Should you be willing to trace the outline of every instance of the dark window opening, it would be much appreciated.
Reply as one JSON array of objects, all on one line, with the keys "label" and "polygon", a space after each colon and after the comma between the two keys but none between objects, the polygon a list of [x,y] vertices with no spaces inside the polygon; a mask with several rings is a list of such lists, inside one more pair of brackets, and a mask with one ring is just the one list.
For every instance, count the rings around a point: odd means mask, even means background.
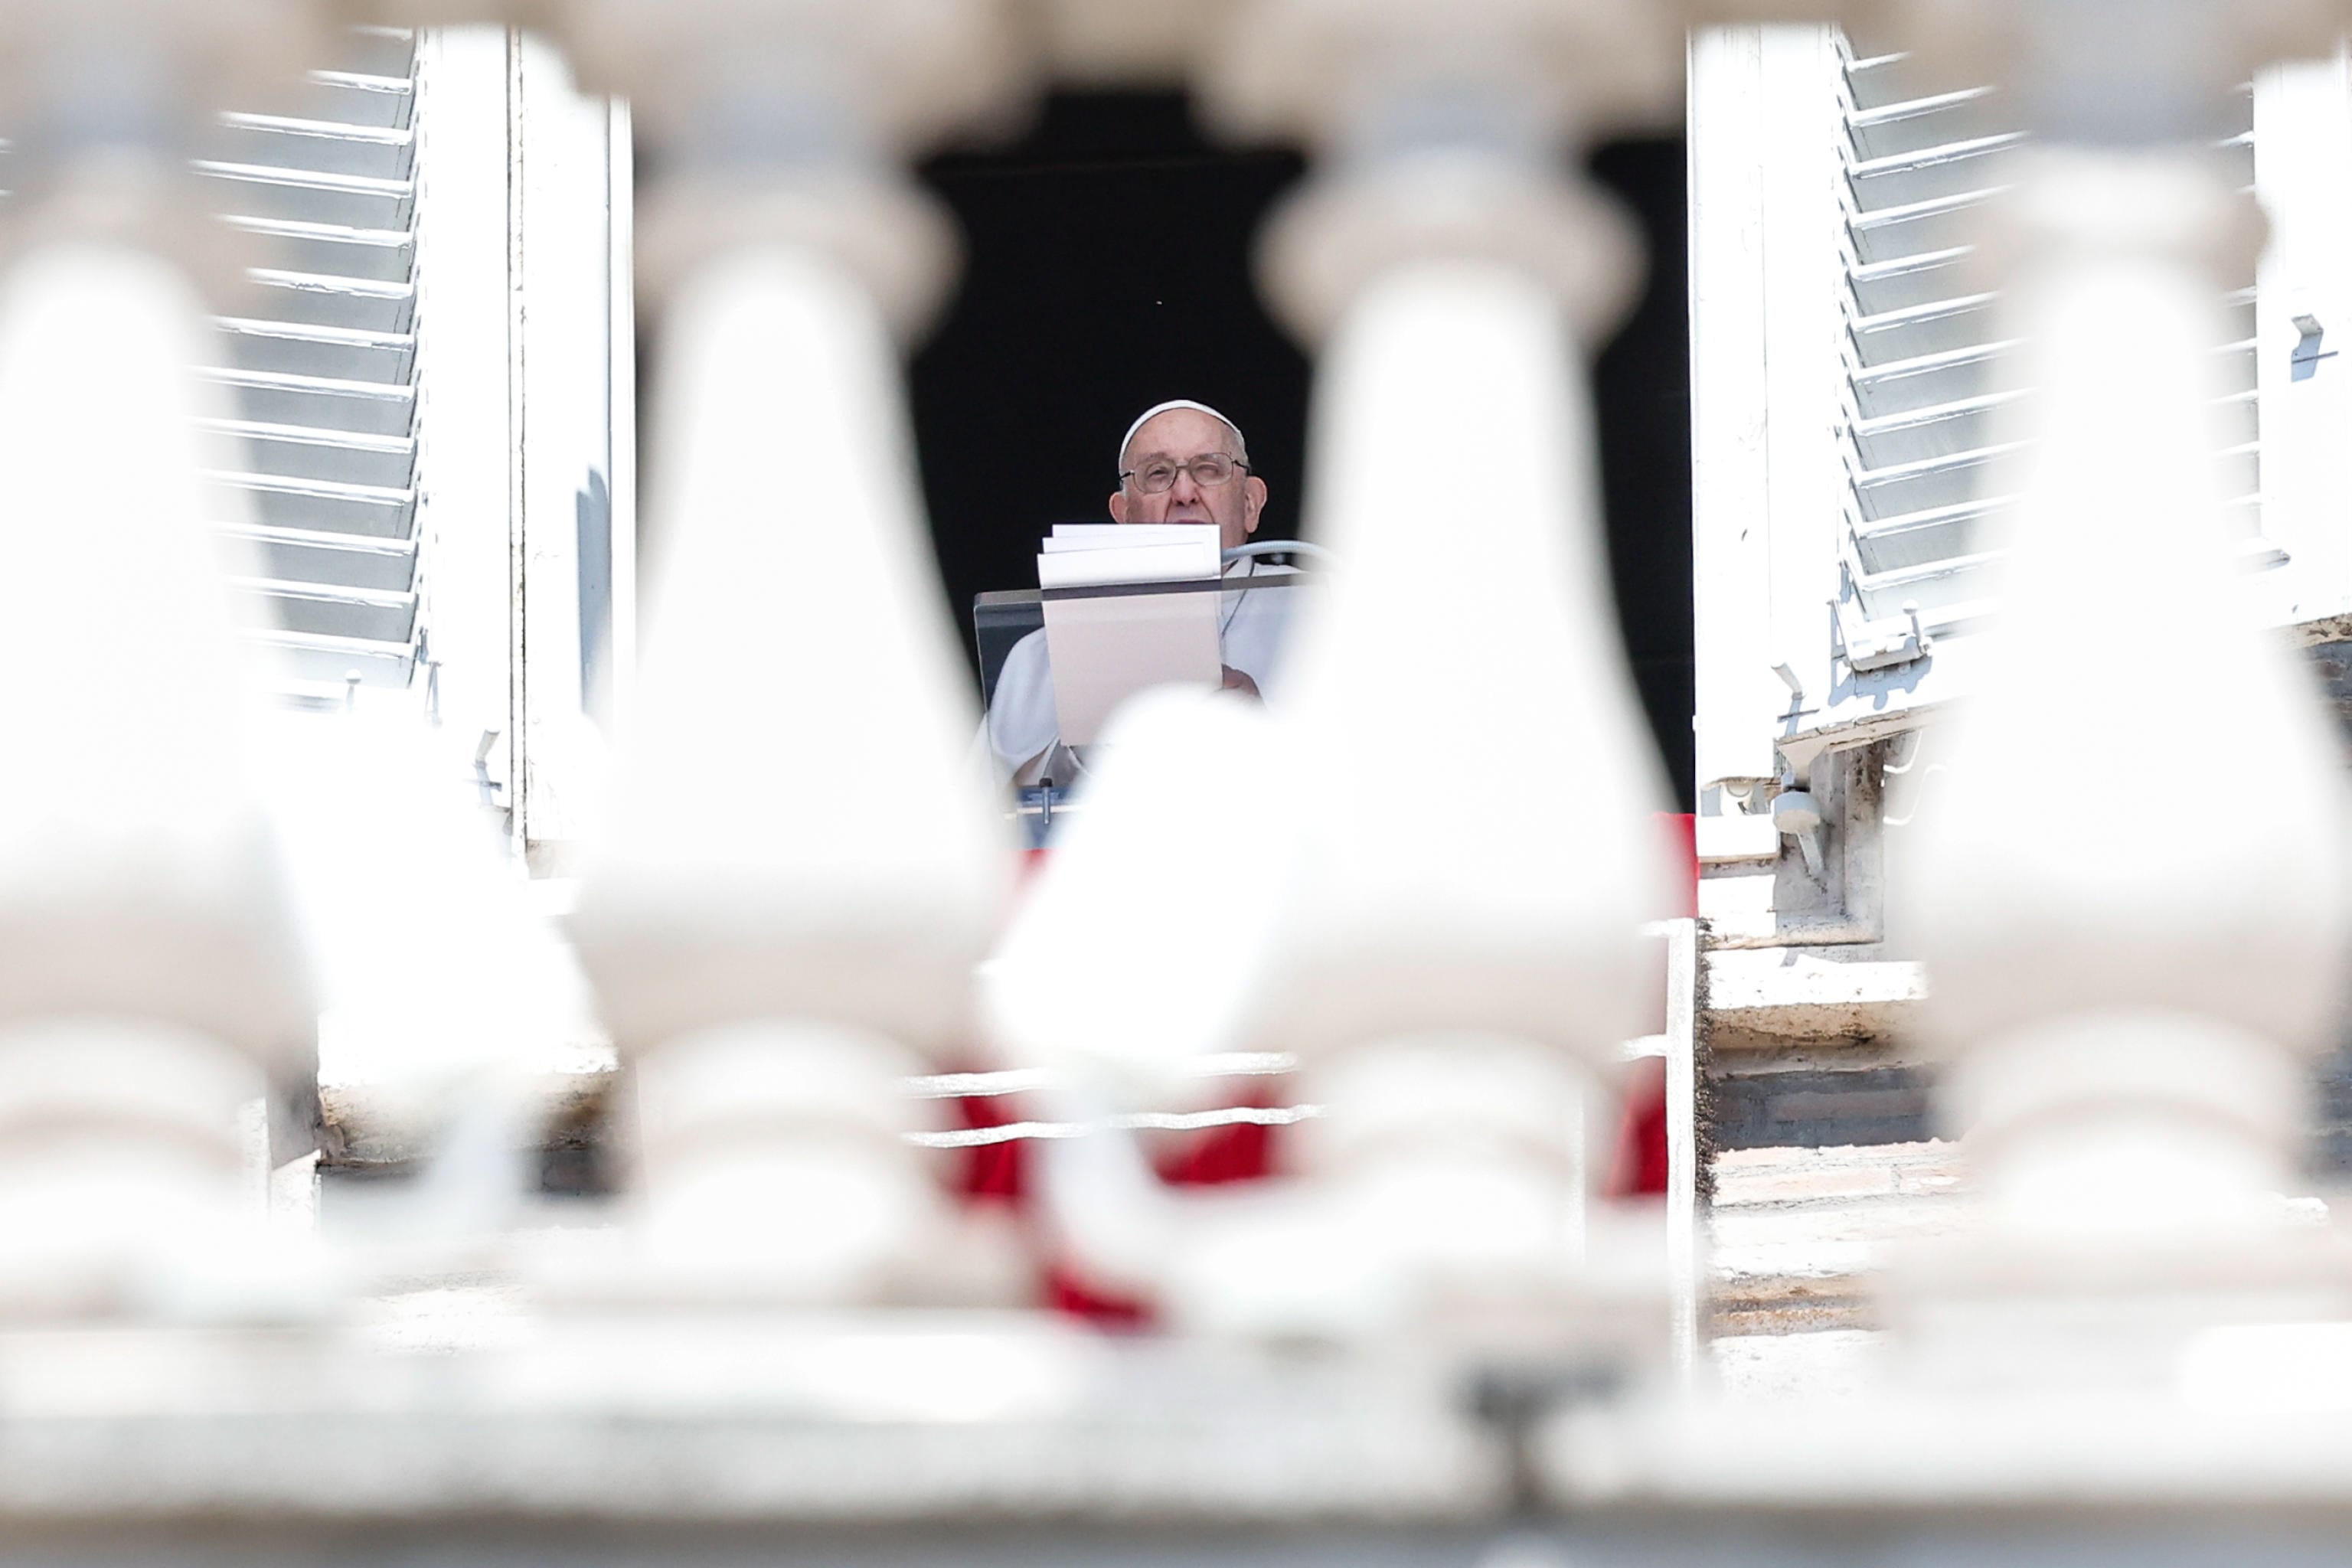
[{"label": "dark window opening", "polygon": [[[956,300],[911,366],[911,396],[928,506],[946,590],[969,652],[971,596],[983,590],[1034,586],[1035,542],[1057,521],[1106,521],[1118,437],[1135,414],[1164,397],[1190,396],[1219,407],[1239,422],[1271,494],[1258,538],[1296,537],[1311,366],[1261,308],[1251,276],[1252,243],[1271,205],[1306,169],[1293,151],[1217,147],[1202,138],[1181,95],[1059,94],[1027,136],[1011,147],[940,156],[921,172],[963,226],[968,261]],[[1692,769],[1693,674],[1684,153],[1679,138],[1612,143],[1593,159],[1593,170],[1639,216],[1649,240],[1651,270],[1644,300],[1597,362],[1595,398],[1613,581],[1632,668],[1671,779],[1686,798]]]}]

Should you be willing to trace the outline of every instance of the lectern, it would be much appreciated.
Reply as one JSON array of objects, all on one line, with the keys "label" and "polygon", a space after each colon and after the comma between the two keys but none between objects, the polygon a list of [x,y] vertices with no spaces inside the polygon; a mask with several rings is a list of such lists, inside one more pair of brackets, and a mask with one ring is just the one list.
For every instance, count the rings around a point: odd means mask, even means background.
[{"label": "lectern", "polygon": [[[984,703],[994,704],[1009,665],[1024,671],[1036,666],[1033,657],[1013,660],[1013,650],[1030,637],[1043,639],[1051,706],[1063,744],[1082,758],[1119,705],[1138,691],[1165,685],[1219,686],[1228,667],[1242,670],[1262,689],[1278,661],[1278,644],[1310,578],[1303,573],[1263,570],[1220,578],[1099,584],[982,593],[974,598],[972,615]],[[1041,846],[1076,779],[1058,778],[1020,790],[1020,810],[1034,847]]]}]

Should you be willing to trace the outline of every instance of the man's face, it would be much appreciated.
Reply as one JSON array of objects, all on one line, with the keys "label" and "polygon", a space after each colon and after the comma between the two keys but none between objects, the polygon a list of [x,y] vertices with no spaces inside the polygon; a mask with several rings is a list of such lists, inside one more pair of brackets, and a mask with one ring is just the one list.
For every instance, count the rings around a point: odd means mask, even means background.
[{"label": "man's face", "polygon": [[[1266,492],[1263,480],[1237,468],[1225,483],[1207,488],[1197,483],[1188,468],[1181,468],[1171,489],[1159,494],[1144,494],[1135,479],[1127,479],[1108,500],[1109,514],[1118,523],[1214,522],[1219,526],[1223,549],[1241,545],[1255,531]],[[1121,469],[1131,475],[1153,458],[1163,458],[1182,466],[1211,454],[1234,455],[1234,437],[1222,421],[1196,410],[1178,408],[1156,416],[1138,430],[1122,456]]]}]

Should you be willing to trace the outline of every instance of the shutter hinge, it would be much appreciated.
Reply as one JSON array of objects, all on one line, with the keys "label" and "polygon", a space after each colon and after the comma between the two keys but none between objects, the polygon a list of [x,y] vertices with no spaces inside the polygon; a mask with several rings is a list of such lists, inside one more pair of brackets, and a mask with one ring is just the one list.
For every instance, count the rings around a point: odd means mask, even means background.
[{"label": "shutter hinge", "polygon": [[1838,655],[1858,674],[1925,659],[1932,650],[1934,639],[1922,629],[1916,603],[1906,600],[1902,606],[1905,621],[1864,623],[1853,612],[1851,601],[1843,595],[1830,600],[1839,643]]}]

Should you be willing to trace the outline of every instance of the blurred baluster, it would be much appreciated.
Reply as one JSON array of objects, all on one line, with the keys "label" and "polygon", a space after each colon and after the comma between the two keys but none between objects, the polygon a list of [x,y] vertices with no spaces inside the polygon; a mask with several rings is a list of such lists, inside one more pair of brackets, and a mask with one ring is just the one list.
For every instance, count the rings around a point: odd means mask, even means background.
[{"label": "blurred baluster", "polygon": [[11,5],[0,18],[0,125],[14,144],[5,272],[0,272],[0,682],[16,741],[15,763],[0,773],[0,1305],[8,1310],[216,1309],[251,1284],[257,1244],[238,1127],[239,1106],[309,1075],[315,1025],[266,818],[249,771],[253,683],[233,629],[218,524],[236,521],[238,498],[206,482],[207,470],[236,467],[202,445],[198,416],[213,413],[196,368],[218,363],[199,286],[229,281],[228,235],[194,199],[184,160],[213,104],[256,101],[292,81],[310,36],[299,4],[75,4]]},{"label": "blurred baluster", "polygon": [[[2247,1295],[2282,1281],[2281,1194],[2296,1190],[2309,1058],[2332,1042],[2342,994],[2347,842],[2342,763],[2305,670],[2242,595],[2218,479],[2222,289],[2251,273],[2263,223],[2206,139],[2271,41],[2261,10],[2242,28],[2228,5],[2174,6],[2135,48],[2119,48],[2116,7],[2018,7],[1973,40],[2014,50],[2000,63],[2037,136],[1979,247],[1998,274],[2008,326],[2030,356],[2011,437],[2027,443],[1993,488],[2020,495],[1997,653],[1949,743],[1949,781],[1895,891],[1934,981],[1925,1025],[1948,1058],[1944,1107],[1966,1137],[1990,1208],[1992,1236],[1912,1284],[1923,1311],[1992,1293],[2113,1293],[2192,1321],[2230,1294],[2230,1314],[2264,1315]],[[2095,679],[2083,658],[2085,624],[2111,615],[2137,628],[2126,658]],[[2218,808],[2184,810],[2180,782],[2205,774],[2221,792]],[[2112,1300],[2097,1339],[2118,1354],[2133,1343]],[[1931,13],[1920,36],[1930,46],[1959,19]]]},{"label": "blurred baluster", "polygon": [[[1288,778],[1238,778],[1230,786],[1271,794],[1241,840],[1297,834],[1296,871],[1270,940],[1225,962],[1257,966],[1258,993],[1234,1043],[1301,1056],[1300,1097],[1325,1108],[1292,1146],[1304,1181],[1277,1199],[1219,1207],[1181,1228],[1158,1264],[1157,1296],[1176,1324],[1243,1332],[1377,1335],[1408,1323],[1475,1332],[1555,1332],[1563,1292],[1577,1289],[1592,1092],[1656,1000],[1660,963],[1637,929],[1668,906],[1666,858],[1651,814],[1664,797],[1617,640],[1600,529],[1582,359],[1631,293],[1637,247],[1622,217],[1557,162],[1561,145],[1595,117],[1670,107],[1679,77],[1680,28],[1645,5],[1422,7],[1367,1],[1267,0],[1238,8],[1202,83],[1208,111],[1235,135],[1304,137],[1324,153],[1322,171],[1275,216],[1261,250],[1263,285],[1278,315],[1323,353],[1310,435],[1307,519],[1341,563],[1328,603],[1301,628],[1283,715],[1297,760]],[[1209,737],[1213,729],[1170,705],[1137,720]],[[1142,834],[1090,823],[1072,858]],[[1039,1006],[1025,1019],[1042,1043],[1065,1020]],[[1132,736],[1108,766],[1155,749]],[[1114,1279],[1135,1272],[1124,1257],[1101,1259]]]},{"label": "blurred baluster", "polygon": [[[1255,1039],[1302,1056],[1301,1096],[1325,1108],[1298,1142],[1297,1163],[1404,1304],[1470,1325],[1496,1308],[1528,1314],[1476,1331],[1558,1333],[1558,1299],[1578,1284],[1593,1122],[1624,1039],[1648,1030],[1661,968],[1636,928],[1670,906],[1667,862],[1653,814],[1666,798],[1619,645],[1602,543],[1584,363],[1635,288],[1639,251],[1626,221],[1559,154],[1596,121],[1671,110],[1679,83],[1679,20],[1645,5],[1454,8],[1270,0],[1245,12],[1208,85],[1210,105],[1230,130],[1304,132],[1322,153],[1319,174],[1276,216],[1262,244],[1262,281],[1277,313],[1321,351],[1308,453],[1307,526],[1342,563],[1326,606],[1301,630],[1292,707],[1303,858]],[[1253,1293],[1234,1260],[1191,1283],[1202,1312]]]},{"label": "blurred baluster", "polygon": [[1241,0],[1025,0],[1035,34],[1059,80],[1074,86],[1181,88],[1227,28]]},{"label": "blurred baluster", "polygon": [[437,733],[396,709],[284,715],[270,731],[270,768],[296,897],[315,955],[320,1016],[320,1092],[348,1155],[372,1163],[389,1150],[430,1150],[425,1177],[372,1212],[356,1202],[341,1233],[375,1249],[386,1268],[478,1267],[501,1261],[500,1236],[535,1176],[524,1164],[543,1133],[543,1076],[598,1037],[592,1003],[575,959],[550,920],[531,910],[530,885],[513,872],[502,834]]},{"label": "blurred baluster", "polygon": [[655,609],[613,837],[591,874],[575,929],[606,1020],[635,1079],[647,1241],[672,1270],[823,1301],[901,1295],[940,1265],[948,1217],[921,1156],[902,1141],[925,1110],[899,1084],[960,1037],[970,973],[995,922],[1010,853],[984,785],[964,763],[976,718],[930,564],[896,355],[937,306],[954,268],[955,237],[938,206],[893,169],[896,154],[1017,103],[1023,60],[990,0],[742,7],[607,2],[572,7],[567,34],[586,81],[631,94],[662,170],[641,219],[639,266],[662,328],[647,507]]},{"label": "blurred baluster", "polygon": [[1294,838],[1262,794],[1283,773],[1282,731],[1261,707],[1231,692],[1165,689],[1143,693],[1124,705],[1088,758],[1083,808],[1057,829],[1055,848],[982,976],[989,1042],[1007,1065],[1045,1069],[1048,1080],[1029,1097],[1041,1111],[1063,1124],[1097,1124],[1092,1135],[1036,1142],[1045,1223],[1068,1269],[1098,1295],[1160,1302],[1191,1266],[1186,1260],[1234,1215],[1263,1205],[1162,1190],[1134,1139],[1101,1125],[1114,1113],[1205,1111],[1231,1088],[1202,1071],[1205,1058],[1234,1047],[1256,990],[1293,868]]}]

